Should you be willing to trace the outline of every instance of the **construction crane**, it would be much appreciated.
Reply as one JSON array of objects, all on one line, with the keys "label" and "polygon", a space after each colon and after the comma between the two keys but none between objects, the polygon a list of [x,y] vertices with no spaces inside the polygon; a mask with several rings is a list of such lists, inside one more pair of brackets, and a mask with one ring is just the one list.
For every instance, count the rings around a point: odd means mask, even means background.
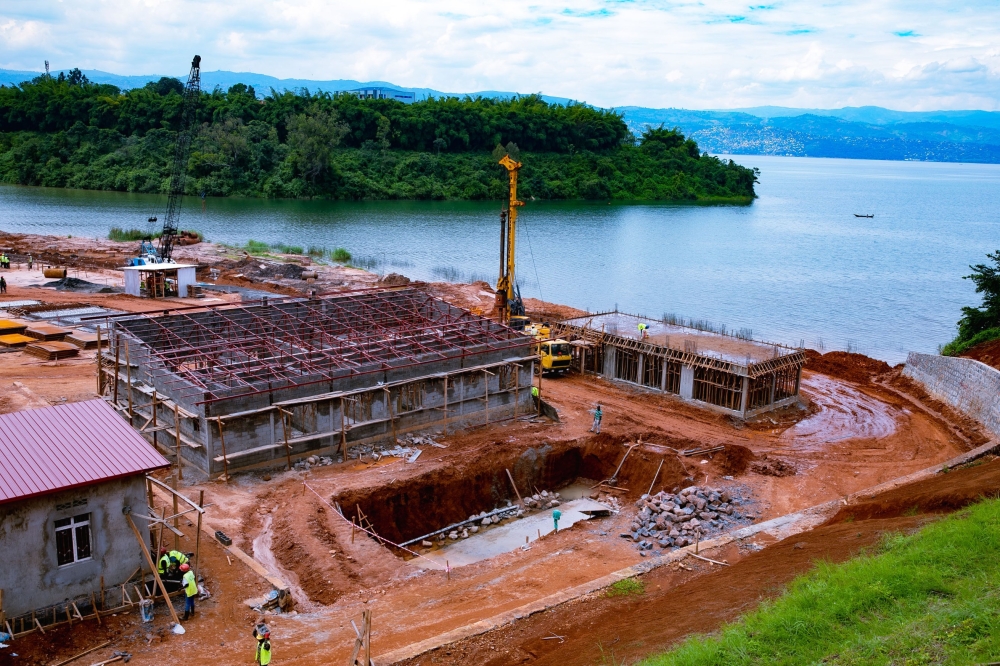
[{"label": "construction crane", "polygon": [[496,290],[497,309],[502,323],[508,324],[521,331],[527,322],[524,312],[524,306],[515,279],[515,258],[517,209],[525,203],[517,199],[517,186],[518,172],[523,163],[514,160],[507,154],[498,163],[507,169],[509,180],[509,199],[505,208],[501,210],[500,219],[501,223],[500,270]]},{"label": "construction crane", "polygon": [[161,262],[170,263],[175,237],[178,231],[178,223],[192,135],[192,129],[195,122],[197,107],[200,96],[200,55],[195,55],[192,61],[188,79],[184,89],[181,121],[177,138],[171,172],[168,202],[158,249]]},{"label": "construction crane", "polygon": [[[192,136],[200,94],[200,55],[195,55],[191,63],[191,67],[183,93],[182,112],[171,169],[168,194],[167,209],[157,250],[153,250],[151,239],[142,240],[139,251],[139,256],[132,259],[131,265],[143,265],[155,263],[170,263],[174,242],[178,232],[178,224]],[[150,224],[156,223],[156,216],[147,219]]]},{"label": "construction crane", "polygon": [[538,371],[542,373],[562,373],[568,371],[572,360],[570,345],[565,339],[552,339],[549,324],[532,324],[525,314],[525,308],[515,279],[516,253],[517,209],[525,203],[517,199],[517,179],[522,163],[506,155],[498,163],[507,169],[509,180],[509,196],[506,206],[501,212],[500,272],[496,290],[496,300],[501,322],[536,339],[535,352],[539,357]]}]

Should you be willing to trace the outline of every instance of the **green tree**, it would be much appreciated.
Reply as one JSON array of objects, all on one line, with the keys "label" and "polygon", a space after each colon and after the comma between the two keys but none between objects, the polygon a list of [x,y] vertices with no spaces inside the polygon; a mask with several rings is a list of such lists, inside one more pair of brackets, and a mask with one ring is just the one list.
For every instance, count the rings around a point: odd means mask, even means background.
[{"label": "green tree", "polygon": [[330,159],[334,149],[350,129],[345,123],[339,121],[336,112],[323,109],[317,104],[313,104],[303,113],[292,116],[288,121],[288,144],[292,152],[292,157],[299,171],[307,181],[314,185],[325,177],[331,168]]},{"label": "green tree", "polygon": [[971,267],[973,273],[963,278],[972,280],[976,287],[976,293],[982,294],[982,303],[980,307],[962,307],[963,316],[958,323],[960,339],[967,340],[988,329],[1000,327],[1000,250],[986,256],[994,265],[980,264]]}]

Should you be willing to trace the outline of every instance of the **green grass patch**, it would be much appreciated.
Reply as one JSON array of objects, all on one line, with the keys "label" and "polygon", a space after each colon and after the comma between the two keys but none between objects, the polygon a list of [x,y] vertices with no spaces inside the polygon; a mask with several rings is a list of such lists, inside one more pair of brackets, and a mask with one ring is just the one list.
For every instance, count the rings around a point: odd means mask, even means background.
[{"label": "green grass patch", "polygon": [[1000,656],[1000,500],[987,500],[930,525],[912,536],[887,535],[873,552],[838,565],[820,562],[813,572],[795,579],[780,598],[762,604],[758,609],[713,636],[694,636],[672,651],[646,659],[645,666],[769,664],[836,664],[840,665],[972,663],[993,662]]},{"label": "green grass patch", "polygon": [[272,243],[270,248],[282,254],[290,254],[301,255],[305,253],[303,248],[301,246],[291,245],[283,243]]},{"label": "green grass patch", "polygon": [[352,260],[352,256],[351,254],[346,248],[338,247],[330,252],[330,258],[334,261],[340,263],[346,263]]},{"label": "green grass patch", "polygon": [[640,580],[636,578],[627,578],[616,582],[609,587],[605,592],[605,596],[610,598],[623,596],[640,595],[644,593],[644,583]]},{"label": "green grass patch", "polygon": [[250,239],[252,240],[248,240],[244,248],[248,254],[256,256],[267,254],[271,248],[270,245],[264,242],[257,241]]},{"label": "green grass patch", "polygon": [[982,331],[967,340],[956,339],[941,348],[941,354],[947,356],[956,356],[979,344],[1000,338],[1000,327],[994,327]]},{"label": "green grass patch", "polygon": [[162,235],[159,231],[152,233],[135,229],[123,229],[116,226],[111,228],[108,235],[108,239],[114,241],[123,242],[140,241],[149,238],[157,239]]}]

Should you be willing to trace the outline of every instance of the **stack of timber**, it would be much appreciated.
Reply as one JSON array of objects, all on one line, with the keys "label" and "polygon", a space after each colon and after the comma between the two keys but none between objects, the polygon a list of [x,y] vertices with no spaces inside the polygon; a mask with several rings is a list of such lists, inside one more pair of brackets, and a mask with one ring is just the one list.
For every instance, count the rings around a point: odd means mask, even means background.
[{"label": "stack of timber", "polygon": [[23,334],[29,325],[25,322],[14,319],[0,319],[0,335]]},{"label": "stack of timber", "polygon": [[36,342],[35,338],[32,338],[19,333],[15,333],[11,334],[0,335],[0,347],[7,348],[17,348],[24,347],[26,344]]},{"label": "stack of timber", "polygon": [[31,324],[24,332],[24,334],[35,339],[47,342],[63,340],[70,330],[48,324],[41,323],[39,324]]},{"label": "stack of timber", "polygon": [[[77,330],[73,330],[65,337],[65,341],[74,345],[81,349],[97,349],[99,340],[96,333],[90,333]],[[100,340],[100,345],[105,348],[108,343],[106,337],[102,336]]]},{"label": "stack of timber", "polygon": [[74,345],[67,342],[59,341],[53,341],[51,342],[35,342],[26,346],[24,350],[27,354],[49,361],[63,359],[77,356],[79,352],[79,348]]}]

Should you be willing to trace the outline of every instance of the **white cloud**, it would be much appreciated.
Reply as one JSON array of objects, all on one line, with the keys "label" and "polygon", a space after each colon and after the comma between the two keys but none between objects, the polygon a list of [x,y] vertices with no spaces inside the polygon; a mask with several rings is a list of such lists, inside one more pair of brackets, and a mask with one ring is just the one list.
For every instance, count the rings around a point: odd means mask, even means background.
[{"label": "white cloud", "polygon": [[6,0],[0,7],[0,68],[39,70],[45,58],[56,68],[80,67],[124,74],[183,74],[191,55],[199,53],[207,70],[253,71],[282,78],[385,80],[402,85],[460,92],[483,90],[542,91],[604,105],[682,106],[692,108],[719,108],[769,104],[822,107],[875,104],[901,109],[958,108],[1000,109],[999,5],[986,0],[956,6],[917,0],[906,4],[881,0],[840,2],[696,0],[579,1],[571,4],[547,0],[476,3],[454,0],[371,0],[367,2],[325,2],[321,0],[77,0],[73,2]]}]

